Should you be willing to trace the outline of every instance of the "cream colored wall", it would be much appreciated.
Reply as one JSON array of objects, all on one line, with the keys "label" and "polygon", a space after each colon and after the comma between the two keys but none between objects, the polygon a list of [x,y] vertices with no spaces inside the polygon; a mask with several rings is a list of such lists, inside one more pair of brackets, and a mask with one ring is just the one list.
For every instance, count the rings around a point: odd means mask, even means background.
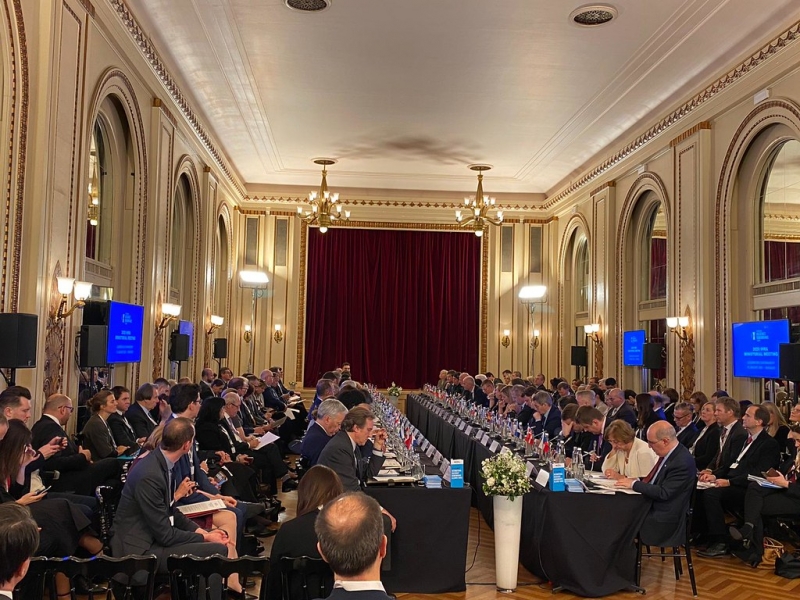
[{"label": "cream colored wall", "polygon": [[[37,399],[55,388],[76,395],[78,382],[71,347],[80,317],[73,317],[64,328],[47,322],[57,296],[53,291],[56,271],[81,279],[85,217],[85,175],[90,133],[98,105],[108,93],[122,99],[132,133],[137,185],[124,199],[128,239],[121,266],[133,281],[128,300],[147,306],[143,364],[121,370],[116,381],[134,385],[166,370],[166,347],[155,331],[168,284],[170,243],[195,242],[193,290],[188,290],[182,318],[195,322],[196,346],[187,374],[197,378],[212,337],[229,337],[229,366],[240,372],[247,367],[249,348],[240,335],[250,316],[252,294],[237,285],[237,272],[242,268],[244,218],[255,215],[259,220],[259,266],[271,275],[267,296],[256,301],[253,369],[282,364],[287,381],[302,379],[305,291],[304,270],[306,230],[294,211],[310,189],[278,186],[243,186],[198,118],[194,123],[141,52],[110,0],[26,2],[3,0],[10,27],[2,27],[4,78],[3,132],[10,150],[11,203],[4,213],[6,230],[2,308],[39,315],[38,368],[17,373],[19,382],[36,390]],[[723,385],[742,395],[755,395],[755,382],[732,380],[728,331],[731,321],[754,318],[748,287],[717,289],[724,274],[743,266],[724,260],[740,250],[720,246],[721,232],[729,231],[730,245],[744,243],[756,248],[746,219],[717,212],[717,197],[732,142],[753,108],[753,93],[768,87],[772,95],[800,105],[800,44],[792,41],[779,51],[769,50],[756,68],[711,92],[680,118],[673,119],[633,149],[622,150],[667,115],[655,115],[627,138],[613,143],[601,155],[620,157],[584,183],[542,194],[497,195],[513,231],[513,272],[500,272],[500,232],[493,228],[485,240],[486,302],[482,312],[482,367],[497,372],[506,367],[531,372],[528,313],[515,297],[523,284],[548,285],[546,309],[536,314],[536,327],[543,332],[533,371],[572,377],[568,354],[578,321],[568,312],[573,283],[565,278],[572,259],[570,237],[577,229],[589,239],[592,300],[585,320],[601,323],[602,353],[592,352],[592,372],[620,376],[623,384],[639,388],[638,370],[621,368],[621,335],[643,315],[691,314],[695,360],[684,362],[684,382],[679,379],[677,343],[670,344],[670,385],[711,391]],[[452,230],[463,193],[419,191],[337,189],[335,168],[329,172],[329,182],[353,212],[352,226]],[[652,193],[667,205],[669,257],[668,296],[665,308],[638,311],[635,294],[638,284],[632,270],[638,198]],[[180,240],[171,239],[170,218],[176,183],[182,172],[190,177],[196,228]],[[218,282],[213,265],[217,217],[223,213],[230,225],[232,280]],[[529,275],[528,254],[530,226],[543,227],[543,273]],[[276,219],[289,219],[288,266],[275,268],[274,242]],[[17,187],[24,197],[19,266],[13,262]],[[204,335],[211,312],[224,313],[226,324],[213,336]],[[228,286],[229,306],[213,306],[215,286]],[[504,349],[499,341],[504,329],[511,329],[511,345]],[[578,182],[599,165],[589,163],[572,181]],[[283,341],[272,340],[275,322],[283,326]],[[791,131],[791,110],[776,108],[785,118]],[[29,98],[22,102],[24,65]],[[21,273],[18,289],[11,284],[15,268]],[[762,113],[774,121],[780,118],[766,109]],[[484,183],[491,194],[491,172]],[[18,95],[10,96],[12,78]],[[694,369],[694,385],[686,373]]]}]

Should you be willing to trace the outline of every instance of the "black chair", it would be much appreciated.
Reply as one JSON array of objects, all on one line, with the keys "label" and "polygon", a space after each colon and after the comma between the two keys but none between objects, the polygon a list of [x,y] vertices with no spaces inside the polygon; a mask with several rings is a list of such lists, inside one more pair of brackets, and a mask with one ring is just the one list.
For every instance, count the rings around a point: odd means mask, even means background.
[{"label": "black chair", "polygon": [[223,599],[228,597],[227,579],[234,574],[240,574],[242,578],[242,586],[245,587],[246,577],[255,573],[261,575],[262,581],[259,600],[267,600],[267,588],[266,583],[270,568],[269,558],[265,557],[241,557],[234,559],[220,556],[204,557],[199,557],[191,555],[173,555],[168,558],[168,569],[170,573],[171,600],[209,600],[211,596],[211,587],[207,575],[212,574],[219,575],[222,580]]},{"label": "black chair", "polygon": [[[314,598],[325,598],[330,594],[333,584],[333,574],[328,564],[323,559],[303,556],[301,557],[282,557],[279,563],[281,582],[282,600],[310,600]],[[300,595],[297,594],[298,586],[292,583],[299,580]]]},{"label": "black chair", "polygon": [[45,598],[45,591],[47,591],[49,598],[54,600],[58,597],[54,587],[53,576],[57,562],[61,562],[61,559],[41,557],[33,557],[30,562],[26,576],[16,587],[14,591],[14,596],[18,598]]},{"label": "black chair", "polygon": [[[667,552],[664,548],[660,548],[658,552],[651,552],[649,546],[647,546],[647,551],[643,552],[643,544],[640,535],[637,538],[636,585],[639,589],[641,578],[642,557],[658,557],[662,558],[662,563],[666,558],[673,557],[676,581],[680,579],[680,575],[683,573],[681,561],[681,558],[686,558],[687,565],[689,573],[693,596],[698,597],[695,576],[692,559],[690,541],[693,510],[695,502],[697,488],[695,486],[692,490],[685,516],[685,537],[684,542],[681,547],[673,547],[671,552]],[[645,589],[640,591],[645,594]]]}]

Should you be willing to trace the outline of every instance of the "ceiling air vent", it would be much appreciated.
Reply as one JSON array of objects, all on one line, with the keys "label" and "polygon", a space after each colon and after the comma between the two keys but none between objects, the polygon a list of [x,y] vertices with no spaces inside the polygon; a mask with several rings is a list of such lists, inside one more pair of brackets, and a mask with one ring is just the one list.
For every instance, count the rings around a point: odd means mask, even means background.
[{"label": "ceiling air vent", "polygon": [[319,12],[329,7],[331,3],[331,0],[285,0],[285,5],[291,9],[306,12]]},{"label": "ceiling air vent", "polygon": [[570,20],[578,25],[586,27],[594,27],[606,24],[616,18],[618,13],[614,7],[607,5],[592,5],[579,8],[570,14]]}]

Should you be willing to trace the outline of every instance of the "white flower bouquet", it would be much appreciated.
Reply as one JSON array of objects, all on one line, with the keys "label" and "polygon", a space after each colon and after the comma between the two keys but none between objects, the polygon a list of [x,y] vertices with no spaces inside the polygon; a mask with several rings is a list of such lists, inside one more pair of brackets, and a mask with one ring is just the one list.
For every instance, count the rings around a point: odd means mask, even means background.
[{"label": "white flower bouquet", "polygon": [[523,495],[531,489],[530,479],[526,472],[525,462],[513,452],[506,452],[497,454],[483,461],[481,471],[483,481],[482,488],[485,494],[491,496],[507,496],[512,500],[516,497]]},{"label": "white flower bouquet", "polygon": [[397,386],[393,381],[392,384],[387,390],[387,393],[389,396],[398,397],[400,396],[402,391],[402,387]]}]

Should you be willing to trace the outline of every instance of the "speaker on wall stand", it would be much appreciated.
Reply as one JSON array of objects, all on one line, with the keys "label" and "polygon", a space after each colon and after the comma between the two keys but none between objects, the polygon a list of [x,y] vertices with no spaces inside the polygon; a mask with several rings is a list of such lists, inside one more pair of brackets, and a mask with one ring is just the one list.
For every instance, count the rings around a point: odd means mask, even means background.
[{"label": "speaker on wall stand", "polygon": [[19,313],[0,313],[0,337],[7,341],[0,345],[0,368],[10,370],[8,376],[1,370],[0,374],[5,379],[8,386],[15,385],[15,371],[19,368],[36,368],[36,363],[38,315]]},{"label": "speaker on wall stand", "polygon": [[794,383],[793,402],[796,404],[798,400],[798,385],[800,385],[800,343],[782,343],[779,347],[779,372],[780,378]]}]

